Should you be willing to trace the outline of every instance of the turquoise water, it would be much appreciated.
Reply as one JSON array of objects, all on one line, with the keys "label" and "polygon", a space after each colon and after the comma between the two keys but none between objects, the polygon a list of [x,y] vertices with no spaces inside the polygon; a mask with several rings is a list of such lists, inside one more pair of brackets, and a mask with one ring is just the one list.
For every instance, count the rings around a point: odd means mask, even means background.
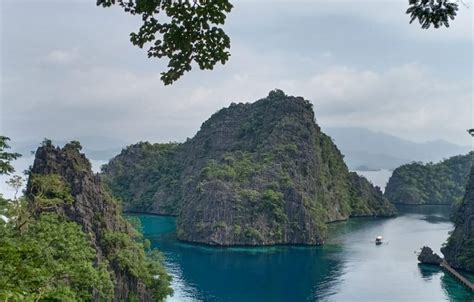
[{"label": "turquoise water", "polygon": [[[252,248],[217,248],[181,243],[176,240],[175,227],[175,219],[170,217],[139,215],[143,225],[145,236],[151,240],[153,246],[158,248],[164,253],[166,266],[174,278],[173,283],[175,294],[169,301],[431,301],[471,301],[474,296],[441,270],[433,267],[418,265],[415,252],[424,245],[430,245],[434,250],[438,250],[447,237],[452,225],[447,218],[448,209],[441,207],[420,207],[404,209],[399,217],[391,219],[376,219],[360,218],[330,225],[331,238],[324,247],[283,246]],[[373,242],[376,235],[383,235],[386,241],[378,247]]]}]

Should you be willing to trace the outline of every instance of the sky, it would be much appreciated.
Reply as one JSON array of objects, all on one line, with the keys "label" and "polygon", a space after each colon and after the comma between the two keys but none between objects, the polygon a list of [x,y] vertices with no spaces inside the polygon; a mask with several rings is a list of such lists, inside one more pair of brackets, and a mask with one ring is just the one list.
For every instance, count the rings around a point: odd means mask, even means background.
[{"label": "sky", "polygon": [[367,1],[345,1],[329,0],[295,1],[246,0],[233,1],[234,7],[224,27],[231,38],[231,58],[227,64],[218,66],[212,71],[203,71],[195,68],[171,86],[164,86],[159,78],[167,62],[147,58],[145,50],[134,47],[129,41],[129,33],[136,30],[141,18],[125,14],[119,7],[109,8],[96,7],[95,0],[5,0],[1,2],[0,133],[11,137],[13,141],[41,141],[44,137],[59,139],[92,136],[113,138],[129,143],[145,140],[156,142],[183,141],[197,132],[201,124],[215,112],[233,102],[252,102],[265,97],[271,89],[279,88],[289,95],[302,96],[313,103],[318,124],[323,127],[360,127],[388,133],[417,142],[442,139],[456,144],[471,145],[471,140],[465,130],[473,126],[473,1],[466,1],[450,28],[422,30],[418,24],[409,24],[409,18],[405,13],[408,1],[385,0]]}]

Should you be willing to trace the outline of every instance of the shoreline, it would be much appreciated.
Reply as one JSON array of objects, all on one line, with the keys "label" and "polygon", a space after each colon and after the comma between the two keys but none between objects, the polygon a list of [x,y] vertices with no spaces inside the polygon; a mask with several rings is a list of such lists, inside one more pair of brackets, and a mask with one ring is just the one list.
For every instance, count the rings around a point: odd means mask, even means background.
[{"label": "shoreline", "polygon": [[164,214],[148,212],[140,211],[127,210],[123,210],[122,213],[125,214],[133,214],[150,215],[154,216],[169,217],[173,217],[175,218],[179,215]]},{"label": "shoreline", "polygon": [[[327,239],[320,243],[316,244],[294,243],[281,243],[271,244],[249,245],[227,245],[213,244],[200,242],[188,241],[179,239],[176,235],[176,240],[181,243],[186,244],[192,246],[202,247],[206,247],[214,249],[222,249],[243,248],[256,249],[260,248],[283,247],[309,248],[318,247],[322,247],[326,246]],[[367,215],[363,216],[351,216],[346,219],[336,220],[324,223],[327,225],[333,225],[339,223],[346,222],[350,220],[357,219],[389,219],[397,217],[397,215],[393,216],[380,216]],[[166,217],[177,218],[177,215],[169,215],[139,211],[123,211],[124,214],[147,215],[161,217]],[[176,229],[172,231],[176,234]]]}]

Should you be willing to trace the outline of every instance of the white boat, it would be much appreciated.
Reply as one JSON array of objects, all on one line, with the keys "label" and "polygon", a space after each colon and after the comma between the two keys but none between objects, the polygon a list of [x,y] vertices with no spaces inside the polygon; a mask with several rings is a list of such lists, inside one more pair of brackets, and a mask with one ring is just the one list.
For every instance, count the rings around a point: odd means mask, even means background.
[{"label": "white boat", "polygon": [[382,244],[382,240],[383,240],[382,236],[377,236],[375,241],[376,245],[378,245]]}]

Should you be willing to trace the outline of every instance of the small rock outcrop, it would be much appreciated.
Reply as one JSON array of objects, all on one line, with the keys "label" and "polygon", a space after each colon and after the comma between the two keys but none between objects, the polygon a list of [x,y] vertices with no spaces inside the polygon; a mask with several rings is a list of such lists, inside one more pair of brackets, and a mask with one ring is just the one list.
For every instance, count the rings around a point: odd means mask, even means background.
[{"label": "small rock outcrop", "polygon": [[460,269],[467,271],[474,272],[474,168],[472,166],[469,180],[462,203],[459,205],[453,218],[455,227],[446,244],[441,250],[446,260],[453,268]]},{"label": "small rock outcrop", "polygon": [[[92,247],[96,250],[96,260],[99,264],[104,263],[108,265],[108,270],[111,274],[114,285],[113,301],[130,301],[127,299],[137,299],[141,301],[157,301],[161,299],[154,296],[153,292],[147,288],[147,282],[151,280],[144,281],[138,273],[133,274],[130,269],[131,265],[144,264],[143,259],[139,260],[142,252],[129,235],[136,231],[125,220],[122,216],[122,210],[119,205],[103,187],[99,176],[92,173],[90,163],[84,155],[79,152],[81,148],[78,142],[72,142],[61,148],[53,146],[50,141],[46,141],[36,152],[34,163],[30,171],[30,177],[27,187],[26,196],[34,196],[40,194],[49,194],[45,192],[38,192],[33,180],[40,176],[48,176],[52,175],[56,177],[69,188],[72,198],[71,202],[62,202],[53,206],[39,209],[42,212],[48,211],[53,212],[68,220],[79,224],[89,239]],[[124,248],[132,248],[135,258],[124,265],[119,258],[125,259],[130,251]]]},{"label": "small rock outcrop", "polygon": [[178,228],[177,235],[180,240],[216,245],[322,244],[325,238],[326,222],[345,220],[352,216],[392,216],[397,212],[385,197],[364,178],[350,173],[343,160],[343,156],[331,139],[321,131],[315,120],[312,104],[301,97],[286,96],[281,90],[274,90],[265,98],[252,103],[231,104],[228,108],[221,109],[204,122],[196,135],[182,144],[175,145],[141,143],[125,149],[104,168],[102,176],[113,192],[122,198],[128,209],[163,214],[177,215]]},{"label": "small rock outcrop", "polygon": [[418,261],[423,264],[439,265],[441,264],[443,260],[440,256],[433,252],[433,251],[430,247],[424,246],[421,250],[420,254],[418,256]]}]

